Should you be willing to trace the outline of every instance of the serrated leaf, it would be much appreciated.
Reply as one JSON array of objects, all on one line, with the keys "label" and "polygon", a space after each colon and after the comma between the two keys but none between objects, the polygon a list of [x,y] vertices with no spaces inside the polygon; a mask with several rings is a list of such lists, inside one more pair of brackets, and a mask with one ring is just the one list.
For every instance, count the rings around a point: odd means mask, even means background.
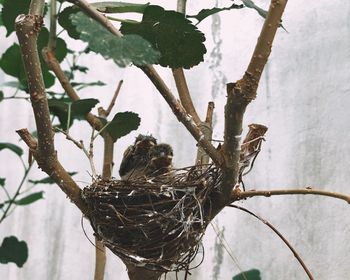
[{"label": "serrated leaf", "polygon": [[159,64],[165,67],[177,68],[182,67],[188,69],[198,64],[204,60],[203,56],[206,53],[206,49],[203,43],[205,41],[205,37],[183,14],[173,11],[168,11],[158,6],[150,5],[145,9],[142,21],[141,23],[129,23],[123,22],[121,25],[121,32],[124,34],[136,34],[141,36],[152,44],[154,48],[158,50],[161,54]]},{"label": "serrated leaf", "polygon": [[1,246],[0,247],[0,263],[6,264],[10,262],[11,262],[15,263],[18,267],[22,267],[27,260],[28,258],[28,249],[27,245],[25,241],[20,241],[14,236],[9,236],[11,237],[6,237],[4,238]]},{"label": "serrated leaf", "polygon": [[0,102],[4,99],[4,95],[3,91],[0,90]]},{"label": "serrated leaf", "polygon": [[14,201],[14,204],[22,206],[34,203],[35,202],[38,200],[43,199],[43,191],[38,192],[32,193],[28,195],[23,198]]},{"label": "serrated leaf", "polygon": [[129,35],[119,38],[111,33],[98,23],[91,18],[80,12],[71,16],[72,22],[80,33],[81,31],[80,39],[88,43],[89,49],[102,55],[106,59],[112,59],[121,67],[125,67],[132,63],[136,65],[152,64],[158,61],[159,53],[153,48],[151,44],[140,36],[136,35]]},{"label": "serrated leaf", "polygon": [[70,122],[69,126],[71,126],[75,118],[76,119],[83,119],[87,113],[89,113],[94,106],[99,102],[97,99],[82,99],[74,102],[70,102],[70,100],[60,99],[55,99],[53,98],[48,100],[49,109],[51,114],[57,116],[60,122],[60,126],[63,128],[67,128],[68,114],[69,105],[71,108]]},{"label": "serrated leaf", "polygon": [[232,280],[261,280],[261,278],[260,271],[256,269],[250,269],[252,270],[245,271],[233,277]]},{"label": "serrated leaf", "polygon": [[[38,180],[27,180],[31,183],[35,185],[38,184],[55,184],[55,181],[50,177],[45,177],[45,178]],[[73,176],[77,174],[77,172],[69,172],[67,173],[71,176]]]},{"label": "serrated leaf", "polygon": [[227,10],[236,9],[240,9],[244,7],[243,5],[232,4],[231,6],[227,7],[220,8],[216,7],[209,9],[203,9],[196,15],[189,15],[185,17],[190,18],[194,18],[198,20],[198,24],[203,20],[208,17],[216,13]]},{"label": "serrated leaf", "polygon": [[16,145],[15,144],[2,142],[1,144],[0,142],[0,151],[4,149],[8,149],[10,150],[19,156],[19,157],[23,155],[23,149]]},{"label": "serrated leaf", "polygon": [[5,0],[3,3],[2,14],[2,18],[3,24],[5,27],[7,31],[6,37],[8,37],[14,30],[16,17],[20,14],[27,14],[31,0]]},{"label": "serrated leaf", "polygon": [[113,2],[108,1],[104,2],[101,2],[91,3],[92,7],[93,6],[99,11],[103,13],[126,13],[130,12],[139,13],[143,13],[145,9],[149,4],[150,3],[142,4],[138,4],[122,2]]},{"label": "serrated leaf", "polygon": [[6,179],[7,178],[4,178],[0,177],[0,186],[4,187]]},{"label": "serrated leaf", "polygon": [[131,112],[122,112],[115,114],[115,115],[112,120],[106,128],[107,131],[110,135],[114,141],[128,134],[132,131],[137,129],[139,127],[141,119],[139,118],[138,114]]},{"label": "serrated leaf", "polygon": [[80,10],[78,7],[74,6],[70,6],[66,8],[61,12],[59,13],[58,18],[58,22],[67,32],[70,37],[74,39],[79,39],[80,33],[81,32],[78,32],[70,17],[73,14],[75,14],[79,12]]},{"label": "serrated leaf", "polygon": [[76,119],[83,119],[87,113],[88,113],[95,107],[98,102],[99,104],[99,100],[91,98],[87,99],[83,99],[72,102],[71,109],[71,113],[73,118]]}]

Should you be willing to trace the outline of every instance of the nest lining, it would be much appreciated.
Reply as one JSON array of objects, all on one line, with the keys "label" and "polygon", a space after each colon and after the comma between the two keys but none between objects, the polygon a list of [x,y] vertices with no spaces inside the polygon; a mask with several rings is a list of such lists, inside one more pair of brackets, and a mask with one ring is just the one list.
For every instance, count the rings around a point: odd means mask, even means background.
[{"label": "nest lining", "polygon": [[221,175],[220,170],[212,166],[197,166],[181,169],[173,170],[169,173],[151,178],[131,178],[127,180],[112,179],[108,180],[99,179],[83,190],[82,196],[88,207],[88,216],[97,237],[114,253],[120,257],[138,266],[142,266],[148,269],[165,272],[170,271],[177,271],[186,269],[197,253],[199,244],[208,223],[204,205],[209,202],[209,194],[218,187],[221,181]]}]

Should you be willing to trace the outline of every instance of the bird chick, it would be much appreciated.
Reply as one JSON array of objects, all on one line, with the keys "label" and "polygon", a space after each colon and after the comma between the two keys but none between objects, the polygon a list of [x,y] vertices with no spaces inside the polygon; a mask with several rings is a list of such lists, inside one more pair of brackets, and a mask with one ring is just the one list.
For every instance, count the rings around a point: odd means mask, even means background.
[{"label": "bird chick", "polygon": [[148,167],[147,165],[146,175],[149,176],[157,176],[168,172],[171,170],[172,166],[173,150],[171,146],[167,144],[160,144],[153,146],[150,150],[149,155],[150,161]]},{"label": "bird chick", "polygon": [[120,166],[119,173],[121,179],[126,180],[132,177],[139,177],[145,175],[145,168],[149,165],[150,161],[150,149],[157,144],[157,141],[154,137],[140,134],[140,135],[136,137],[134,144],[128,147],[124,152],[122,161]]}]

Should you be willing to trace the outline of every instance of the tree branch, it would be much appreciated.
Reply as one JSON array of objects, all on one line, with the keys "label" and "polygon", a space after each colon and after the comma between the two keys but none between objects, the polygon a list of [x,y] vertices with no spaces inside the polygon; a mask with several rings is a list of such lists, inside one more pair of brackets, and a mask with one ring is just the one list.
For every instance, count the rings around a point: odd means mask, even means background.
[{"label": "tree branch", "polygon": [[39,167],[51,177],[84,214],[87,210],[85,204],[82,200],[80,194],[81,190],[64,168],[62,167],[57,158],[54,146],[53,132],[45,89],[36,42],[38,34],[43,23],[43,19],[41,13],[43,9],[44,1],[38,1],[32,0],[30,7],[29,15],[20,15],[16,18],[15,27],[21,50],[28,83],[29,92],[34,114],[38,135],[38,141],[31,136],[28,130],[24,129],[17,131],[21,138],[26,141],[27,145],[30,147],[34,157],[38,163]]},{"label": "tree branch", "polygon": [[191,116],[188,115],[182,105],[173,95],[170,90],[155,70],[151,65],[149,65],[138,67],[145,73],[155,86],[166,101],[179,121],[184,125],[191,134],[197,141],[199,145],[203,148],[213,161],[213,162],[219,166],[221,166],[222,162],[222,156],[215,148],[208,139],[207,140],[202,132],[194,122]]},{"label": "tree branch", "polygon": [[225,159],[224,176],[224,195],[228,198],[231,191],[237,182],[239,169],[240,142],[242,130],[242,120],[247,106],[256,96],[256,92],[262,72],[270,54],[272,43],[281,19],[287,0],[272,0],[270,6],[267,16],[248,67],[242,79],[234,83],[227,84],[227,102],[225,108],[225,125],[223,153]]},{"label": "tree branch", "polygon": [[176,69],[172,69],[173,76],[176,84],[177,89],[181,102],[187,113],[193,117],[194,122],[198,125],[202,122],[201,121],[197,113],[192,101],[191,95],[190,95],[183,69],[182,68],[178,68]]},{"label": "tree branch", "polygon": [[291,189],[269,190],[251,190],[243,192],[242,192],[238,190],[233,190],[231,196],[231,203],[235,201],[253,197],[260,196],[269,197],[279,195],[313,195],[326,196],[334,198],[343,200],[350,204],[350,196],[344,194],[316,189],[310,188],[312,187],[308,187],[304,189]]},{"label": "tree branch", "polygon": [[[59,63],[55,57],[54,53],[47,48],[43,48],[42,52],[44,60],[49,68],[51,70],[52,70],[58,79],[62,87],[65,91],[71,100],[76,101],[81,99],[72,86],[61,68]],[[103,126],[101,122],[96,116],[91,113],[88,113],[85,117],[88,122],[94,129],[98,130],[102,129]]]},{"label": "tree branch", "polygon": [[107,118],[111,112],[115,104],[116,98],[118,97],[121,87],[123,83],[123,80],[120,80],[110,103],[107,109],[106,110],[101,107],[98,108],[100,117],[102,117]]}]

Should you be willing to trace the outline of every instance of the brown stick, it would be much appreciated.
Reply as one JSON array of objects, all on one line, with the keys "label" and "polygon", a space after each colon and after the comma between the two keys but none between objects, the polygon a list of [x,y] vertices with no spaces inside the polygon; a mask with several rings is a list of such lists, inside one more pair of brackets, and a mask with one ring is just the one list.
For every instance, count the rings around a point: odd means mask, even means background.
[{"label": "brown stick", "polygon": [[315,195],[326,196],[335,198],[343,200],[350,204],[350,196],[339,193],[327,191],[316,189],[310,188],[312,187],[308,187],[304,189],[291,189],[269,190],[252,190],[243,192],[237,191],[239,190],[234,190],[231,195],[231,202],[248,198],[260,196],[269,197],[279,195]]},{"label": "brown stick", "polygon": [[199,117],[193,104],[193,102],[188,88],[186,79],[182,68],[178,68],[176,69],[172,69],[173,75],[176,85],[180,100],[187,113],[193,117],[194,122],[198,125],[202,122],[201,121]]},{"label": "brown stick", "polygon": [[[52,70],[58,79],[62,87],[65,91],[71,100],[74,101],[80,100],[79,96],[74,89],[65,75],[59,63],[55,57],[54,53],[47,48],[43,48],[42,52],[44,60],[49,68],[51,70]],[[99,119],[94,115],[92,113],[88,113],[85,117],[91,126],[97,130],[100,130],[103,126]]]},{"label": "brown stick", "polygon": [[102,117],[107,118],[111,112],[115,104],[115,102],[119,94],[121,87],[123,83],[123,80],[120,80],[119,82],[116,90],[108,107],[106,110],[102,107],[100,107],[98,108],[99,112],[99,115]]},{"label": "brown stick", "polygon": [[36,42],[38,34],[42,25],[42,17],[40,13],[43,8],[44,1],[37,1],[33,0],[30,7],[30,14],[18,16],[15,23],[17,35],[21,49],[25,69],[27,76],[28,85],[38,134],[38,138],[37,145],[34,147],[35,140],[26,129],[17,131],[21,137],[29,146],[40,168],[49,175],[78,207],[84,214],[86,211],[86,206],[80,196],[81,190],[71,177],[58,161],[54,145],[53,132],[45,89]]},{"label": "brown stick", "polygon": [[[210,141],[212,137],[212,118],[214,107],[214,103],[209,101],[207,111],[207,116],[205,122],[201,122],[199,126],[205,137],[207,139]],[[196,160],[196,164],[201,165],[203,165],[208,164],[210,159],[208,155],[205,151],[201,146],[199,146],[197,152]]]}]

